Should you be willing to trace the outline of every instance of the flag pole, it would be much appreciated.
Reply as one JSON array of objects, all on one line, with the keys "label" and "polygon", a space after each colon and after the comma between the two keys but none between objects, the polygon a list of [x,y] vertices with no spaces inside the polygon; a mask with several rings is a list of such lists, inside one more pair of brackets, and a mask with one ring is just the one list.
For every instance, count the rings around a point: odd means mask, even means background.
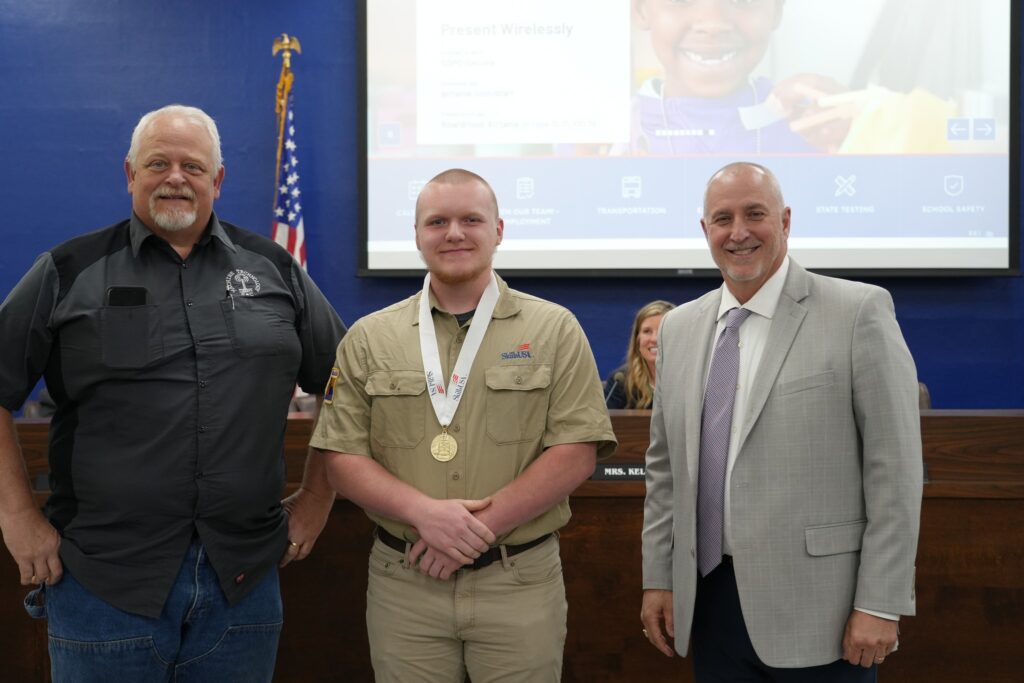
[{"label": "flag pole", "polygon": [[274,205],[277,206],[280,183],[281,161],[284,139],[288,98],[290,94],[294,79],[290,64],[292,50],[301,55],[301,46],[297,37],[283,33],[280,37],[275,38],[272,49],[272,55],[276,56],[280,52],[283,58],[282,67],[276,89],[275,111],[277,116],[278,134],[276,150]]}]

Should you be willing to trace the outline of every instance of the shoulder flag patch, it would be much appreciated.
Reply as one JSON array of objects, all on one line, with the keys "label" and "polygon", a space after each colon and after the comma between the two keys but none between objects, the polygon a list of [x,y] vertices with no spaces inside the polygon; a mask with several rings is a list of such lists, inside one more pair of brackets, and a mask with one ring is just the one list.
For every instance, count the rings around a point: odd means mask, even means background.
[{"label": "shoulder flag patch", "polygon": [[330,406],[333,402],[335,387],[340,375],[340,371],[338,367],[333,367],[329,378],[325,387],[324,394],[323,403]]}]

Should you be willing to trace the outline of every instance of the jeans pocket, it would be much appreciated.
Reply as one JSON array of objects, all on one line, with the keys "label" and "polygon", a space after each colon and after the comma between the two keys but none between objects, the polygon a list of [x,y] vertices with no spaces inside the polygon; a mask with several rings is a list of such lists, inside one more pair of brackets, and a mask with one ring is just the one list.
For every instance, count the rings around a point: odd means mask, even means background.
[{"label": "jeans pocket", "polygon": [[559,545],[552,541],[548,541],[535,548],[530,549],[510,559],[512,574],[517,584],[523,586],[537,585],[562,579],[562,567],[560,559]]},{"label": "jeans pocket", "polygon": [[45,598],[45,585],[44,583],[27,594],[24,600],[24,610],[34,619],[41,619],[46,617]]},{"label": "jeans pocket", "polygon": [[147,636],[99,642],[73,640],[56,637],[50,634],[48,638],[48,647],[51,663],[51,678],[54,683],[80,683],[84,681],[155,681],[170,680],[168,676],[170,664],[161,657],[152,638]]},{"label": "jeans pocket", "polygon": [[217,681],[223,683],[231,681],[244,681],[248,683],[272,682],[283,621],[279,622],[230,626],[211,649],[189,659],[181,660],[175,665],[175,680],[196,681]]},{"label": "jeans pocket", "polygon": [[369,558],[369,572],[378,576],[389,577],[393,576],[401,565],[404,559],[404,554],[400,554],[396,551],[377,542],[371,550]]}]

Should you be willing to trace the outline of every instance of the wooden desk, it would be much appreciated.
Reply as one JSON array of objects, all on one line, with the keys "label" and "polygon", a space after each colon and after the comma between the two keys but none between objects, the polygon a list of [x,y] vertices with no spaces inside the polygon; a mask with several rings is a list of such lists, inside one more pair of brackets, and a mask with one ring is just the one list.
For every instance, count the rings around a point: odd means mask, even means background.
[{"label": "wooden desk", "polygon": [[[880,680],[905,682],[1018,681],[1024,666],[1024,479],[1024,411],[925,411],[922,415],[924,454],[930,480],[925,485],[917,579],[918,617],[903,619],[900,650],[880,669]],[[688,660],[666,659],[647,645],[640,632],[640,531],[642,522],[643,482],[587,482],[572,496],[573,519],[561,537],[569,606],[564,680],[586,682],[692,681]],[[367,555],[372,525],[349,501],[339,500],[311,557],[281,572],[286,614],[276,681],[371,681],[364,617]],[[14,563],[6,555],[0,562],[0,655],[5,663],[4,680],[49,681],[44,622],[30,621],[19,604],[27,589],[18,586]],[[648,414],[641,411],[613,411],[613,423],[621,444],[616,461],[641,463],[647,443]],[[17,423],[26,461],[32,475],[46,471],[46,422],[24,420]],[[311,427],[308,416],[290,419],[286,440],[290,487],[301,477],[305,446]]]}]

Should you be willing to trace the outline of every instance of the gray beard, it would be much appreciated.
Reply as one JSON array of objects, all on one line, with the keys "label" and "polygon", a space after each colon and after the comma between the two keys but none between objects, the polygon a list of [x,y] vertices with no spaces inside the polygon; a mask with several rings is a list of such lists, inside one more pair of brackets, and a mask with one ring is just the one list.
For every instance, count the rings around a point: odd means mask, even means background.
[{"label": "gray beard", "polygon": [[151,208],[151,214],[155,223],[162,229],[168,232],[175,232],[184,230],[192,226],[196,222],[197,214],[196,210],[177,211],[155,212]]}]

